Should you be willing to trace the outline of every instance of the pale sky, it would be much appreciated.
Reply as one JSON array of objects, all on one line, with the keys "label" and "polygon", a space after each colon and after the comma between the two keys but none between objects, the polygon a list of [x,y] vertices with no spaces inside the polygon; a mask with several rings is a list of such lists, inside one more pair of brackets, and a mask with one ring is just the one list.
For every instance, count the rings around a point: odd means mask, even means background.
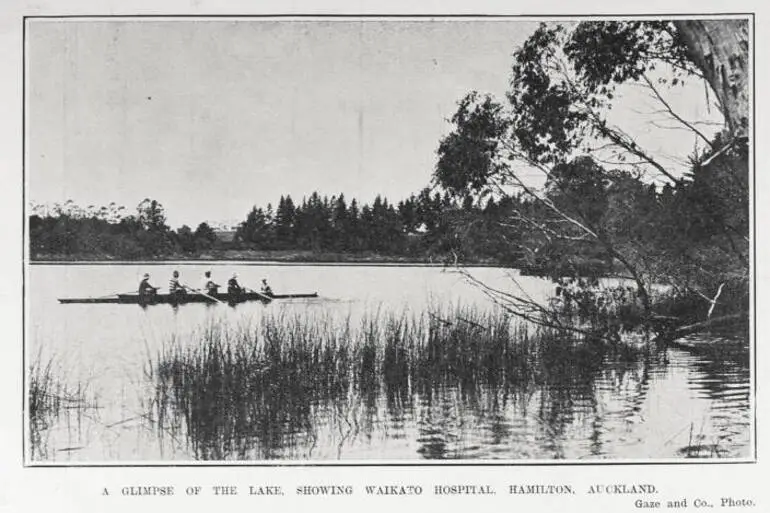
[{"label": "pale sky", "polygon": [[[117,203],[132,211],[147,196],[164,204],[170,225],[242,221],[252,205],[276,204],[281,194],[291,194],[296,201],[315,190],[328,195],[341,193],[369,202],[379,193],[395,202],[429,184],[439,140],[446,133],[458,100],[470,90],[491,93],[502,101],[508,84],[513,51],[538,26],[536,22],[516,20],[277,20],[273,19],[205,20],[30,20],[27,29],[27,166],[28,198],[35,203],[63,202],[70,198],[82,206]],[[693,149],[693,135],[672,131],[661,138],[660,130],[633,120],[638,111],[647,109],[641,96],[614,114],[613,119],[627,122],[628,131],[661,153],[683,158]],[[673,102],[688,115],[703,118],[703,86],[680,92]]]}]

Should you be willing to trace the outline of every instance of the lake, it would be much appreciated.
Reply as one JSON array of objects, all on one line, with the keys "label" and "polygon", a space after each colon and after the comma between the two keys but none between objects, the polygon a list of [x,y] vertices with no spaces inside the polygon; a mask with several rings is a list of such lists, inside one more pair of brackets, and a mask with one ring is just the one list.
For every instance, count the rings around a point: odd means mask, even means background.
[{"label": "lake", "polygon": [[[355,326],[363,317],[390,312],[420,314],[431,307],[453,304],[492,308],[488,297],[459,273],[437,267],[344,265],[254,265],[234,263],[143,265],[30,265],[27,278],[26,363],[53,361],[52,369],[71,389],[80,385],[89,399],[89,408],[64,408],[27,446],[30,461],[152,463],[204,460],[424,461],[430,459],[532,461],[609,459],[618,461],[665,460],[693,457],[745,459],[753,457],[751,376],[747,354],[732,358],[672,347],[647,352],[633,360],[612,358],[584,369],[577,361],[569,373],[545,381],[514,385],[481,380],[422,387],[409,383],[395,393],[382,383],[364,391],[352,387],[336,399],[311,397],[298,417],[294,411],[259,418],[213,452],[202,450],[196,432],[185,428],[185,419],[164,423],[153,410],[156,387],[147,362],[172,340],[191,342],[193,334],[214,323],[246,328],[258,324],[264,316],[348,320]],[[168,305],[58,304],[60,297],[96,297],[135,290],[144,272],[150,272],[152,284],[165,288],[174,268],[180,270],[182,282],[198,288],[204,271],[210,269],[216,281],[224,285],[234,271],[243,285],[258,289],[260,280],[266,277],[275,293],[319,292],[319,298],[276,301],[269,303]],[[471,275],[495,288],[525,294],[537,301],[545,301],[555,292],[551,282],[496,268],[469,268]],[[715,336],[701,336],[696,342],[710,342]]]}]

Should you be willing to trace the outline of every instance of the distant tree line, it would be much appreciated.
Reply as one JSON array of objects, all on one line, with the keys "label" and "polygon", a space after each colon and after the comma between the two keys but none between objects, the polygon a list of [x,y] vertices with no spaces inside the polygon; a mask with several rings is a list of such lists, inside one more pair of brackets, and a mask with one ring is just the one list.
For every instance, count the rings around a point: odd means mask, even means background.
[{"label": "distant tree line", "polygon": [[194,231],[186,225],[174,231],[167,225],[165,210],[160,202],[146,198],[138,205],[134,214],[128,214],[126,208],[112,203],[107,206],[82,208],[70,200],[63,204],[56,204],[51,207],[39,205],[33,207],[29,220],[30,253],[32,258],[63,258],[78,257],[104,259],[124,259],[161,258],[181,253],[192,252],[213,248],[218,241],[214,231],[207,223],[201,223]]},{"label": "distant tree line", "polygon": [[296,204],[290,195],[281,196],[275,209],[270,203],[264,207],[254,206],[236,229],[231,241],[218,235],[205,221],[194,230],[186,224],[174,231],[167,224],[164,206],[156,200],[144,199],[133,214],[113,203],[105,207],[82,208],[71,201],[51,206],[38,205],[33,207],[29,220],[31,258],[76,258],[133,259],[199,255],[205,251],[244,250],[300,251],[314,253],[362,254],[430,261],[489,262],[516,262],[521,255],[504,252],[498,236],[502,220],[520,207],[518,197],[455,200],[448,193],[426,188],[395,204],[379,195],[370,205],[353,198],[348,202],[343,194],[327,197],[314,192]]},{"label": "distant tree line", "polygon": [[[453,253],[467,260],[496,259],[499,255],[491,233],[477,233],[475,238],[466,233],[465,222],[469,217],[493,219],[499,217],[500,206],[493,199],[480,203],[470,199],[459,203],[448,194],[426,189],[394,204],[378,194],[372,204],[363,204],[354,198],[348,202],[343,194],[327,197],[314,192],[296,205],[290,195],[281,196],[275,209],[269,204],[264,208],[255,206],[239,226],[235,236],[236,241],[246,246],[257,248],[352,253],[371,252],[384,255],[441,258]],[[489,230],[497,227],[482,223]],[[504,203],[513,201],[507,198]]]}]

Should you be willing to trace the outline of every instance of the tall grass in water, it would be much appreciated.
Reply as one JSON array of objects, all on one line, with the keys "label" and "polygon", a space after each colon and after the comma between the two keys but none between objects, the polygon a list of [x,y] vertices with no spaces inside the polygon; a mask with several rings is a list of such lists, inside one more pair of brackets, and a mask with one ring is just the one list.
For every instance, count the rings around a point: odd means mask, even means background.
[{"label": "tall grass in water", "polygon": [[156,384],[152,412],[163,431],[182,434],[198,458],[206,459],[279,457],[278,451],[302,441],[312,446],[319,419],[335,412],[347,431],[365,430],[351,410],[375,411],[378,399],[384,397],[388,411],[410,409],[414,396],[428,397],[442,387],[456,387],[468,391],[480,386],[523,387],[568,379],[581,380],[601,363],[601,354],[584,342],[578,345],[561,335],[543,328],[532,328],[514,321],[501,310],[480,311],[473,307],[434,308],[430,313],[374,313],[355,323],[326,316],[286,315],[265,316],[257,326],[237,329],[218,322],[201,329],[189,341],[171,340],[148,362],[147,374]]},{"label": "tall grass in water", "polygon": [[64,416],[74,413],[78,416],[88,409],[96,408],[96,399],[89,394],[87,385],[79,382],[74,386],[67,382],[66,378],[57,364],[55,356],[44,360],[39,353],[29,367],[27,405],[28,411],[30,449],[32,459],[48,459],[47,444],[45,438],[46,433]]}]

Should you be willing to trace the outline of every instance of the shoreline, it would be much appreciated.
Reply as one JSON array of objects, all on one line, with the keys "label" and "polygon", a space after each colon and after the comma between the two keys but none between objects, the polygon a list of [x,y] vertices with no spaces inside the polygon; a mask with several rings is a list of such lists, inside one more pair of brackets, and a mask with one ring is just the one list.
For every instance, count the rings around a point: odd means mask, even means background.
[{"label": "shoreline", "polygon": [[[25,258],[23,263],[33,266],[65,266],[70,265],[111,266],[160,266],[165,265],[194,266],[198,265],[219,266],[231,265],[250,266],[288,267],[299,266],[330,267],[414,267],[450,269],[455,268],[496,268],[514,270],[524,276],[546,278],[539,269],[525,265],[513,265],[495,261],[483,260],[474,260],[462,262],[432,261],[425,259],[371,254],[333,253],[320,253],[277,250],[262,251],[246,250],[223,250],[212,253],[192,256],[171,255],[167,258],[135,259],[100,258],[88,255],[41,255]],[[615,279],[633,279],[616,271],[601,274],[600,278]]]},{"label": "shoreline", "polygon": [[[452,267],[454,263],[417,257],[391,256],[368,253],[359,254],[353,253],[317,253],[310,251],[285,251],[223,250],[191,256],[175,254],[157,258],[131,259],[100,257],[92,255],[34,255],[25,259],[26,263],[33,265],[192,265],[200,264],[221,265],[225,264],[283,266],[315,265],[320,266],[328,265],[373,266]],[[456,263],[463,267],[504,267],[500,263],[488,261],[469,261]]]}]

